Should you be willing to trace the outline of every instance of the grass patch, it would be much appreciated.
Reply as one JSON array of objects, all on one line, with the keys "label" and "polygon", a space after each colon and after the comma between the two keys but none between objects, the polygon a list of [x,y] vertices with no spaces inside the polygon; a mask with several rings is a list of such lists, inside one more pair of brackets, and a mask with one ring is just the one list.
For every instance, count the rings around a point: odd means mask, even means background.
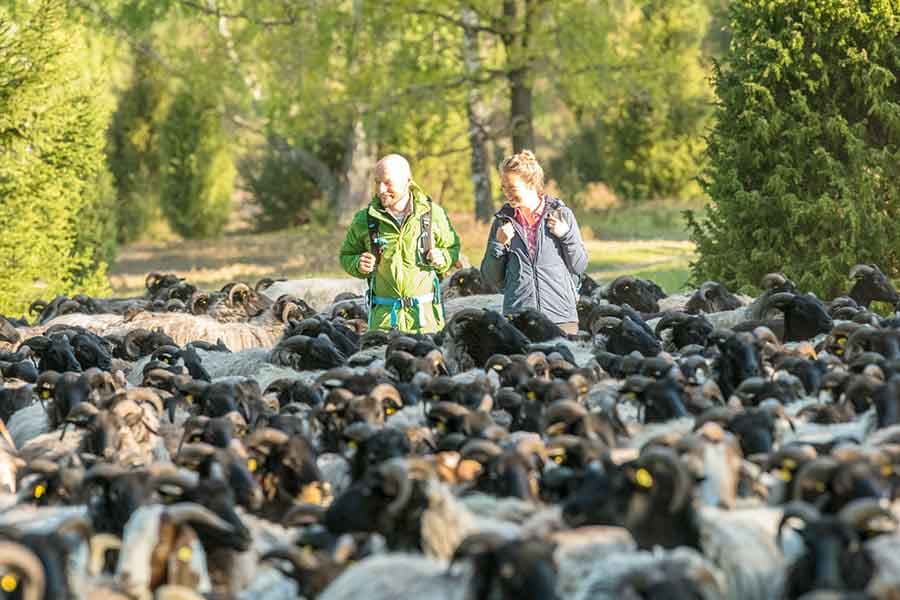
[{"label": "grass patch", "polygon": [[686,241],[664,240],[601,241],[592,240],[585,242],[589,255],[588,273],[599,282],[605,282],[622,275],[630,274],[653,280],[669,294],[683,289],[690,276],[689,265],[694,256],[694,244]]},{"label": "grass patch", "polygon": [[652,240],[659,239],[684,241],[690,238],[682,212],[687,209],[699,211],[705,205],[699,201],[692,202],[651,201],[631,206],[618,205],[605,210],[595,210],[579,213],[578,217],[581,227],[589,229],[595,238],[605,240]]},{"label": "grass patch", "polygon": [[[146,274],[152,271],[174,272],[204,290],[217,289],[232,281],[245,281],[252,284],[264,277],[297,279],[301,278],[346,276],[338,262],[338,253],[345,234],[345,227],[310,225],[269,233],[235,233],[215,239],[173,242],[145,241],[123,247],[116,262],[110,270],[110,282],[116,296],[142,295]],[[632,208],[601,212],[593,211],[578,214],[589,256],[588,273],[600,282],[607,281],[624,274],[632,274],[654,280],[669,293],[679,290],[689,278],[688,265],[694,254],[694,247],[677,219],[685,205],[646,204]],[[479,266],[490,225],[479,223],[469,213],[452,213],[451,220],[461,238],[461,253],[471,265]],[[626,241],[628,231],[638,231]]]}]

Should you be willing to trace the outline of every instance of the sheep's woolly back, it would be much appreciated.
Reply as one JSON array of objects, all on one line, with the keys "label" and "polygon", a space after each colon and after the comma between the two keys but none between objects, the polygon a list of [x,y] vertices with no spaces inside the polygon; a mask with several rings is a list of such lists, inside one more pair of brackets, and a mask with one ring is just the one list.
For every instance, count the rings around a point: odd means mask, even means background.
[{"label": "sheep's woolly back", "polygon": [[263,565],[256,569],[253,580],[249,586],[237,595],[238,600],[296,600],[298,596],[297,583],[271,567]]},{"label": "sheep's woolly back", "polygon": [[555,533],[550,537],[557,545],[554,555],[558,568],[557,591],[562,598],[572,598],[591,576],[598,564],[606,561],[609,556],[636,552],[636,543],[627,529],[618,527],[590,526]]},{"label": "sheep's woolly back", "polygon": [[468,510],[444,483],[431,479],[427,484],[428,507],[422,515],[421,532],[423,550],[425,554],[443,560],[449,560],[461,542],[469,535],[482,532],[496,533],[511,539],[519,535],[520,528],[514,524],[486,517],[479,517]]},{"label": "sheep's woolly back", "polygon": [[641,426],[636,419],[636,413],[633,417],[629,411],[625,410],[628,405],[622,402],[619,406],[619,415],[632,432],[632,437],[628,443],[628,447],[639,449],[652,439],[660,435],[676,433],[683,436],[693,431],[695,421],[693,417],[686,417],[667,421],[663,423],[652,423]]},{"label": "sheep's woolly back", "polygon": [[786,561],[776,542],[777,529],[783,513],[780,508],[766,508],[723,510],[712,507],[702,507],[699,511],[701,526],[701,544],[704,554],[723,571],[727,585],[726,598],[737,600],[765,600],[776,597],[782,583]]},{"label": "sheep's woolly back", "polygon": [[272,381],[283,378],[303,380],[308,384],[324,371],[307,371],[299,372],[291,368],[274,365],[268,361],[269,351],[261,348],[252,348],[230,353],[197,350],[203,365],[213,380],[235,376],[252,378],[260,385],[260,389],[264,391]]},{"label": "sheep's woolly back", "polygon": [[897,598],[900,587],[900,535],[894,533],[879,536],[865,543],[865,547],[872,555],[878,567],[876,572],[866,589],[872,598]]},{"label": "sheep's woolly back", "polygon": [[[124,527],[122,539],[122,546],[116,570],[116,582],[131,595],[142,600],[152,598],[152,594],[149,589],[152,554],[159,540],[159,523],[165,507],[161,505],[148,505],[140,508],[133,513]],[[206,566],[206,554],[198,538],[191,543],[191,570],[200,576],[195,590],[202,594],[211,592],[212,588]]]},{"label": "sheep's woolly back", "polygon": [[486,309],[498,312],[502,312],[502,306],[503,296],[500,294],[483,294],[447,299],[444,304],[445,316],[447,322],[458,312],[464,309]]},{"label": "sheep's woolly back", "polygon": [[610,553],[595,563],[590,575],[572,597],[576,600],[618,600],[620,596],[619,588],[628,577],[638,573],[645,574],[655,568],[662,568],[664,562],[675,563],[677,572],[686,573],[702,590],[704,600],[719,600],[725,597],[721,574],[701,555],[692,549],[685,547],[679,547],[673,550],[665,550]]},{"label": "sheep's woolly back", "polygon": [[320,310],[333,303],[334,298],[339,294],[347,292],[362,295],[366,292],[367,284],[365,279],[347,277],[345,278],[314,278],[291,280],[276,282],[260,292],[274,301],[284,294],[288,294],[305,301],[314,309]]},{"label": "sheep's woolly back", "polygon": [[347,460],[340,455],[335,453],[323,453],[317,457],[316,462],[318,468],[321,474],[323,481],[329,483],[332,489],[332,494],[336,497],[352,485],[352,480],[350,466]]},{"label": "sheep's woolly back", "polygon": [[33,438],[23,445],[20,451],[20,457],[28,463],[38,458],[54,462],[71,453],[76,451],[86,431],[70,426],[67,430],[62,440],[60,440],[61,431],[52,431]]},{"label": "sheep's woolly back", "polygon": [[449,572],[447,563],[414,554],[389,553],[381,555],[370,556],[347,569],[318,596],[318,600],[359,600],[364,598],[372,600],[465,600],[468,589],[468,575],[461,573]]},{"label": "sheep's woolly back", "polygon": [[46,411],[40,403],[34,403],[15,412],[10,418],[7,424],[7,428],[14,443],[16,448],[20,449],[29,441],[49,431],[49,423]]},{"label": "sheep's woolly back", "polygon": [[491,519],[519,524],[525,523],[540,510],[539,506],[531,502],[511,497],[502,498],[482,493],[476,493],[460,497],[459,502],[473,514]]}]

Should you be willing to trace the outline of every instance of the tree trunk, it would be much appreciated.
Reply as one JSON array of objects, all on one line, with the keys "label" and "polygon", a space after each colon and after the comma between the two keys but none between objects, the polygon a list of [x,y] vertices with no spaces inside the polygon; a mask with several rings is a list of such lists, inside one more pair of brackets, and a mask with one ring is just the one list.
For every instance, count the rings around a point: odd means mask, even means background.
[{"label": "tree trunk", "polygon": [[[468,121],[468,137],[471,149],[470,165],[475,201],[475,216],[478,221],[489,222],[493,214],[494,210],[491,188],[491,169],[487,145],[487,133],[485,129],[486,111],[481,99],[481,92],[478,86],[472,85],[467,93],[466,100],[466,110]],[[464,29],[463,56],[464,67],[466,75],[475,77],[481,69],[481,64],[478,34],[474,27],[478,20],[477,14],[469,8],[463,8],[462,20],[467,25]]]},{"label": "tree trunk", "polygon": [[512,134],[513,153],[519,152],[524,149],[534,150],[535,145],[533,125],[532,98],[533,93],[530,78],[530,68],[522,67],[510,71],[508,75],[510,86],[510,114]]},{"label": "tree trunk", "polygon": [[507,66],[507,78],[510,88],[510,126],[512,133],[513,153],[518,152],[524,149],[534,150],[534,139],[532,101],[533,90],[531,58],[528,56],[531,30],[531,20],[534,15],[532,0],[524,0],[525,10],[523,23],[519,32],[517,0],[504,0],[503,5],[504,16],[509,32],[502,38],[505,46]]},{"label": "tree trunk", "polygon": [[368,136],[363,126],[361,119],[357,118],[350,129],[347,140],[347,149],[336,195],[335,212],[339,224],[348,224],[354,213],[368,203],[372,194],[372,180],[375,164],[375,145]]}]

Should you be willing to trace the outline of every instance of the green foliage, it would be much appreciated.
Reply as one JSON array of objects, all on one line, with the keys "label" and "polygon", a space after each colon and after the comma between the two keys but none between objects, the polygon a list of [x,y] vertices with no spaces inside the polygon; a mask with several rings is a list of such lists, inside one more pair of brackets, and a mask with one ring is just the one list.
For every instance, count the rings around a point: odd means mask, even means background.
[{"label": "green foliage", "polygon": [[[703,136],[708,128],[712,109],[712,98],[703,59],[702,45],[708,29],[709,15],[707,8],[695,0],[647,0],[627,3],[620,13],[612,17],[621,25],[609,35],[610,50],[615,56],[609,59],[609,77],[594,79],[594,90],[575,88],[569,92],[568,102],[580,117],[580,133],[571,138],[554,166],[556,171],[574,171],[582,184],[593,181],[604,181],[620,196],[631,201],[657,198],[697,196],[699,192],[696,182],[704,145]],[[564,88],[584,82],[564,80],[560,83]]]},{"label": "green foliage", "polygon": [[115,181],[117,200],[118,239],[123,243],[132,241],[140,237],[159,214],[159,185],[160,181],[159,148],[159,126],[164,117],[165,99],[165,86],[159,65],[149,56],[150,46],[144,43],[134,56],[133,78],[131,85],[122,92],[109,129],[108,162]]},{"label": "green foliage", "polygon": [[161,177],[160,201],[163,214],[173,229],[184,238],[210,237],[220,234],[229,217],[236,173],[220,117],[214,106],[186,91],[181,91],[174,100],[160,131]]},{"label": "green foliage", "polygon": [[897,77],[900,66],[900,12],[896,3],[883,0],[861,3],[838,0],[734,0],[731,7],[732,44],[715,75],[716,90],[721,102],[709,146],[709,165],[702,184],[713,201],[704,219],[689,214],[689,224],[700,255],[691,268],[696,280],[711,278],[750,292],[765,273],[781,269],[802,288],[829,297],[847,290],[847,270],[857,262],[877,262],[888,275],[900,273],[900,189],[896,184],[900,167],[900,95]]},{"label": "green foliage", "polygon": [[[238,168],[246,190],[252,197],[254,203],[259,209],[256,226],[261,231],[273,231],[306,223],[311,219],[314,205],[323,197],[315,182],[284,153],[278,151],[273,144],[264,144],[260,152],[244,157],[239,163]],[[328,144],[334,152],[342,150],[334,143]],[[331,159],[339,164],[341,156],[335,156]]]},{"label": "green foliage", "polygon": [[[11,14],[7,8],[0,8],[0,199],[0,312],[10,315],[23,315],[32,299],[76,292],[97,293],[108,291],[103,260],[109,252],[91,247],[90,236],[81,227],[80,219],[97,210],[108,196],[93,188],[104,176],[104,133],[110,110],[99,98],[96,80],[86,76],[81,68],[86,54],[83,30],[65,22],[65,3],[55,0],[42,0]],[[98,215],[94,222],[97,231],[106,226]]]}]

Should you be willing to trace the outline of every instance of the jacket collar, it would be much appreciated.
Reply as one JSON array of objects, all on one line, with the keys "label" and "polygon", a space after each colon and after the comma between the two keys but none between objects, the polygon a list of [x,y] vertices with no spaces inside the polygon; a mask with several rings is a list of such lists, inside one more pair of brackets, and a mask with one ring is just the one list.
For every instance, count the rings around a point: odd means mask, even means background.
[{"label": "jacket collar", "polygon": [[[542,215],[542,220],[544,220],[550,211],[555,210],[565,204],[557,198],[545,194],[544,199],[544,209]],[[501,218],[515,220],[515,210],[506,202],[495,215],[496,218]]]},{"label": "jacket collar", "polygon": [[[411,200],[413,209],[411,214],[407,216],[407,219],[414,217],[418,218],[428,210],[428,197],[422,189],[415,182],[411,181],[410,190]],[[383,206],[379,197],[375,194],[370,202],[368,209],[368,213],[375,217],[396,225],[396,221],[389,215]]]}]

